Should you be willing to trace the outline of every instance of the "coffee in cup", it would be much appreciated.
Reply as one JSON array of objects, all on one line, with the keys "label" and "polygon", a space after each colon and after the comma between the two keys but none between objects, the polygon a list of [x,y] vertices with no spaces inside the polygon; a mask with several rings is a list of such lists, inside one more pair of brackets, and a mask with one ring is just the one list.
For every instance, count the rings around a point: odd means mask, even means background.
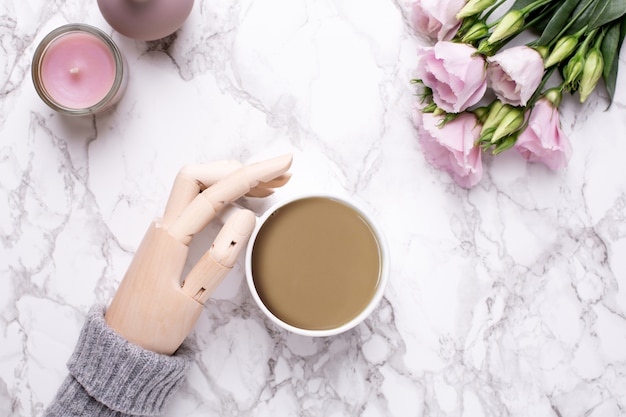
[{"label": "coffee in cup", "polygon": [[255,299],[264,312],[277,324],[296,333],[317,336],[336,334],[353,327],[364,319],[375,307],[382,296],[386,282],[388,265],[387,252],[382,240],[382,234],[372,223],[369,216],[352,202],[335,196],[321,195],[308,195],[295,198],[272,207],[261,219],[251,237],[246,256],[246,268],[248,283]]}]

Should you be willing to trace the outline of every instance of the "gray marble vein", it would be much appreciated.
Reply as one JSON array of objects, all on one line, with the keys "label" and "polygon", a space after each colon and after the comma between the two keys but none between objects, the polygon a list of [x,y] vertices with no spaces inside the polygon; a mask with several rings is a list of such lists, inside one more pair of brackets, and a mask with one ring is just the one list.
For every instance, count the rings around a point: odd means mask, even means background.
[{"label": "gray marble vein", "polygon": [[[160,216],[176,172],[186,163],[233,159],[249,162],[286,152],[294,153],[293,181],[266,201],[243,201],[258,214],[279,198],[307,191],[337,191],[365,203],[384,228],[392,258],[390,282],[382,302],[369,319],[351,331],[335,337],[310,339],[279,330],[261,313],[248,292],[241,260],[207,305],[190,339],[199,354],[182,391],[175,398],[164,416],[301,416],[598,417],[626,415],[626,180],[622,156],[626,154],[625,77],[620,74],[614,103],[609,109],[605,91],[599,88],[583,106],[566,96],[561,107],[563,128],[575,148],[567,170],[555,173],[510,153],[485,158],[485,178],[471,191],[458,188],[446,174],[429,167],[421,153],[411,119],[415,49],[423,41],[410,29],[407,1],[218,0],[198,1],[183,28],[169,38],[152,42],[132,41],[114,32],[99,13],[96,2],[8,0],[0,8],[0,414],[11,417],[40,415],[66,374],[65,365],[90,305],[109,302],[152,218]],[[52,111],[35,94],[30,75],[31,57],[38,43],[51,29],[69,22],[91,23],[112,35],[129,62],[130,78],[126,94],[111,113],[71,120]],[[196,258],[205,250],[217,228],[213,226],[191,252]]]}]

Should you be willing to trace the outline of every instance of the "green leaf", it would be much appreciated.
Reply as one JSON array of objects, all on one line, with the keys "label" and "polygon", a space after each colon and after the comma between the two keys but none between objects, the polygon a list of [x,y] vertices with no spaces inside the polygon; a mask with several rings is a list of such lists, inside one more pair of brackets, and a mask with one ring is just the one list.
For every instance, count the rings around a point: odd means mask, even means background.
[{"label": "green leaf", "polygon": [[[626,0],[592,0],[593,4],[585,10],[582,14],[570,28],[568,33],[573,33],[579,30],[585,26],[588,26],[588,30],[593,30],[622,17],[626,14]],[[580,6],[574,11],[574,15],[579,12],[586,3],[586,1],[580,1]]]},{"label": "green leaf", "polygon": [[552,17],[552,14],[548,13],[541,13],[535,20],[532,25],[532,30],[533,30],[538,34],[540,35],[544,31]]},{"label": "green leaf", "polygon": [[560,7],[563,0],[554,1],[534,10],[527,16],[528,28],[534,31],[540,36],[543,32],[552,18],[556,10]]},{"label": "green leaf", "polygon": [[579,0],[578,5],[571,16],[578,16],[568,29],[567,34],[572,34],[576,32],[589,25],[590,21],[594,18],[596,9],[602,8],[604,3],[608,3],[612,0]]},{"label": "green leaf", "polygon": [[620,34],[620,24],[613,24],[607,31],[602,42],[601,46],[601,50],[603,57],[604,64],[603,75],[605,79],[609,78],[611,69],[613,66],[614,61],[616,61],[618,50]]},{"label": "green leaf", "polygon": [[623,21],[614,24],[609,28],[605,36],[601,47],[604,63],[603,78],[609,97],[611,104],[615,94],[618,69],[619,55],[626,33],[626,19],[621,20]]},{"label": "green leaf", "polygon": [[562,31],[569,22],[573,11],[581,0],[565,0],[557,10],[544,29],[541,36],[536,42],[537,45],[549,45]]},{"label": "green leaf", "polygon": [[510,10],[520,10],[531,4],[535,2],[537,0],[516,0],[514,4],[511,6]]},{"label": "green leaf", "polygon": [[617,19],[625,15],[626,13],[626,0],[613,0],[611,1],[602,1],[597,3],[595,8],[594,8],[592,17],[589,22],[589,30],[592,30]]}]

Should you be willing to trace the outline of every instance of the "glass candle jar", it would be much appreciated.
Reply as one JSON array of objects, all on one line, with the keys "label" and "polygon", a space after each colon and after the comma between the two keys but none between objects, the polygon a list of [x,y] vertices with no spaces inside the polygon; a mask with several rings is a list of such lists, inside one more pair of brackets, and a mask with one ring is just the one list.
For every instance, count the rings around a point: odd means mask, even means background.
[{"label": "glass candle jar", "polygon": [[118,47],[108,35],[99,29],[85,24],[68,24],[55,29],[46,36],[37,47],[32,61],[32,76],[35,89],[43,101],[53,109],[65,115],[74,116],[92,115],[108,110],[119,101],[125,89],[127,80],[127,65]]}]

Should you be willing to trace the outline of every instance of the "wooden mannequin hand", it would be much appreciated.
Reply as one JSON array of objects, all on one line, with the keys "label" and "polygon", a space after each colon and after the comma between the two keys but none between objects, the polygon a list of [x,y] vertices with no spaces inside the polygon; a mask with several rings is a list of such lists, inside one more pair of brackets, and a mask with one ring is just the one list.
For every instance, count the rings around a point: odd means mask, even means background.
[{"label": "wooden mannequin hand", "polygon": [[193,236],[205,227],[225,204],[245,195],[259,197],[270,195],[275,187],[283,186],[291,178],[287,172],[291,164],[291,154],[245,166],[236,162],[228,161],[206,165],[188,166],[181,170],[176,179],[162,219],[154,221],[150,226],[129,267],[105,315],[105,320],[112,329],[131,342],[158,353],[171,354],[177,349],[193,328],[206,300],[234,265],[240,252],[247,242],[256,222],[254,214],[247,210],[240,210],[229,217],[215,239],[211,247],[183,280],[181,276],[188,254],[188,246]]}]

